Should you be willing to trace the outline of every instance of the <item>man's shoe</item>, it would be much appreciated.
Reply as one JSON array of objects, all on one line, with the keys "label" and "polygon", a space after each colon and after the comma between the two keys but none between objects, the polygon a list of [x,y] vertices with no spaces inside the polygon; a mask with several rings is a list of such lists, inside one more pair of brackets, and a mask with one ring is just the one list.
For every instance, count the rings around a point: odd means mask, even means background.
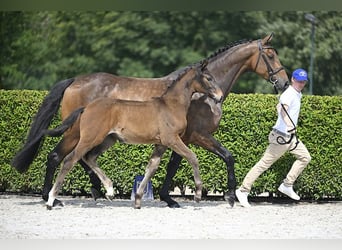
[{"label": "man's shoe", "polygon": [[279,191],[284,194],[295,200],[300,200],[300,198],[294,191],[292,186],[285,186],[283,182],[279,187],[278,190]]},{"label": "man's shoe", "polygon": [[243,192],[239,190],[241,189],[237,189],[235,193],[236,193],[236,196],[238,200],[242,206],[247,208],[250,207],[251,207],[251,206],[248,201],[248,194],[247,192]]}]

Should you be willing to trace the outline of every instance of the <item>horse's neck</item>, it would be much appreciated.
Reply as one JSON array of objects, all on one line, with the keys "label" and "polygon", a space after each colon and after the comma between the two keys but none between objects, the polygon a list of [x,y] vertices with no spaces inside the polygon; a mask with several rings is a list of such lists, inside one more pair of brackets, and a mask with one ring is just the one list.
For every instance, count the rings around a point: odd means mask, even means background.
[{"label": "horse's neck", "polygon": [[251,44],[242,45],[237,49],[232,48],[232,51],[227,51],[211,59],[207,67],[218,83],[218,84],[224,93],[224,98],[226,98],[235,83],[242,73],[249,69],[246,63],[250,57],[253,53],[254,48]]}]

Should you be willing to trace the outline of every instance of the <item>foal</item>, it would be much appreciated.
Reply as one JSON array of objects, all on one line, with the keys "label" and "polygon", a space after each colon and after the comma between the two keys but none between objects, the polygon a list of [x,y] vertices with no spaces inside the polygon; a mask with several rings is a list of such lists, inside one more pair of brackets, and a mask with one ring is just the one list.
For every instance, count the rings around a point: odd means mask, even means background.
[{"label": "foal", "polygon": [[[66,175],[75,163],[82,159],[90,166],[100,179],[106,190],[106,196],[110,199],[114,197],[113,183],[96,164],[96,156],[99,154],[93,152],[97,146],[103,143],[109,134],[114,139],[129,144],[154,144],[155,146],[152,155],[146,168],[145,176],[136,193],[135,200],[135,208],[141,208],[141,201],[144,189],[158,168],[161,158],[166,149],[170,148],[188,160],[194,171],[195,189],[195,201],[200,201],[202,193],[202,182],[199,173],[198,161],[196,155],[182,142],[181,137],[185,132],[187,125],[187,121],[186,117],[193,92],[199,92],[207,94],[217,102],[222,100],[223,96],[223,91],[213,83],[213,78],[206,68],[207,60],[200,65],[197,64],[188,68],[177,77],[161,97],[157,97],[150,101],[141,102],[137,101],[117,100],[110,98],[100,98],[87,105],[84,109],[80,109],[74,112],[60,127],[45,133],[51,135],[60,130],[66,131],[77,119],[79,113],[83,112],[80,116],[80,138],[76,146],[72,152],[66,156],[63,167],[62,167],[54,185],[49,193],[47,208],[52,209],[54,201]],[[67,132],[64,136],[75,136]]]}]

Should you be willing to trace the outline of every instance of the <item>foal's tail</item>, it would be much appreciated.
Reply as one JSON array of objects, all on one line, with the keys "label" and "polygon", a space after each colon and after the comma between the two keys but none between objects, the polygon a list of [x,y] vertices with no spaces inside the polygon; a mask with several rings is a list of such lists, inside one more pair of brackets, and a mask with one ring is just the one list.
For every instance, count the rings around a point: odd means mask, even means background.
[{"label": "foal's tail", "polygon": [[50,91],[43,101],[43,102],[34,118],[29,132],[27,137],[26,142],[21,150],[16,154],[11,163],[11,164],[18,172],[23,173],[27,171],[30,165],[36,156],[40,147],[44,134],[41,132],[45,129],[47,129],[58,110],[64,93],[65,89],[71,85],[75,78],[71,78],[62,81],[56,84]]},{"label": "foal's tail", "polygon": [[81,107],[73,112],[70,116],[65,119],[61,125],[54,129],[49,130],[45,130],[44,129],[43,134],[46,135],[53,137],[57,137],[63,135],[63,133],[73,125],[80,115],[84,111],[84,107]]}]

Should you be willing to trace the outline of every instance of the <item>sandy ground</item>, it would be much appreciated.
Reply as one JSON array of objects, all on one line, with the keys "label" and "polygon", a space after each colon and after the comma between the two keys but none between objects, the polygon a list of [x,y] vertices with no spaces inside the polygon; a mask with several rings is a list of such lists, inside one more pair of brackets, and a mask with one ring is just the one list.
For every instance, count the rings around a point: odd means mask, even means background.
[{"label": "sandy ground", "polygon": [[303,201],[299,202],[278,203],[262,202],[252,202],[253,207],[247,209],[240,206],[238,201],[232,209],[225,201],[203,201],[199,203],[177,198],[182,208],[174,209],[168,208],[165,203],[158,200],[148,201],[143,201],[141,210],[134,210],[132,200],[115,200],[111,202],[106,200],[94,201],[90,198],[74,197],[60,197],[66,206],[48,211],[45,206],[45,202],[38,196],[0,195],[0,239],[342,239],[342,201],[336,202],[312,203]]}]

